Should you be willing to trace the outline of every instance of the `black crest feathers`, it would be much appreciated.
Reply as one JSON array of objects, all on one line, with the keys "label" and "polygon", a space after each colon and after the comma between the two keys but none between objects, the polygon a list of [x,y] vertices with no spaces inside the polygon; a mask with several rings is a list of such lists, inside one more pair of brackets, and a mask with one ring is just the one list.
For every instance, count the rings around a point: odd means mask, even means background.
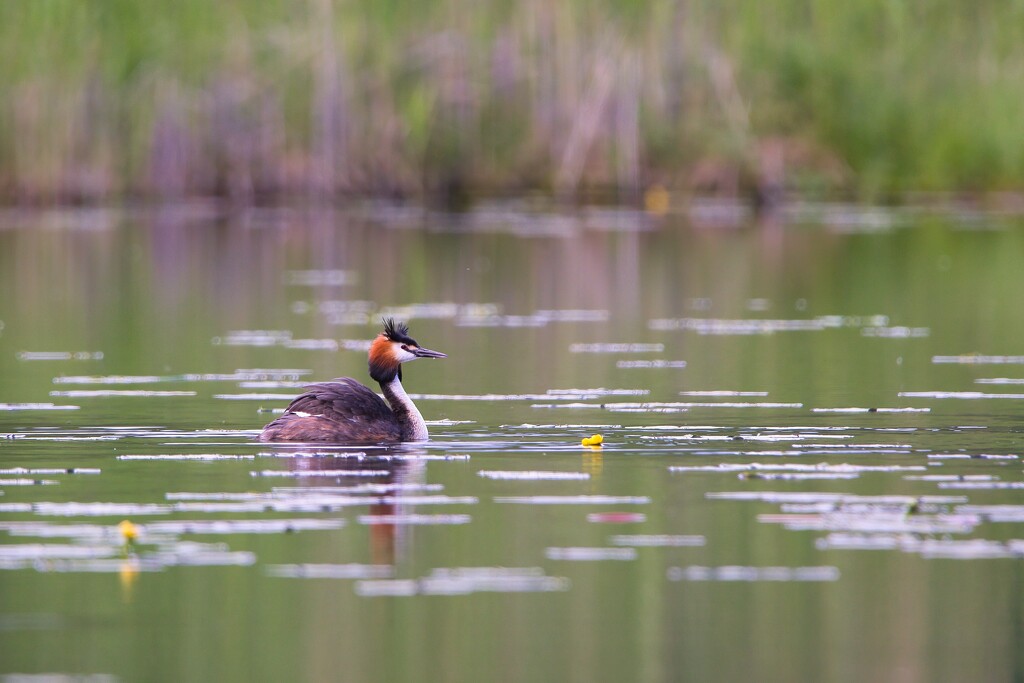
[{"label": "black crest feathers", "polygon": [[394,318],[388,317],[382,319],[384,327],[383,334],[391,341],[416,345],[416,343],[409,335],[409,329],[407,323],[396,321]]}]

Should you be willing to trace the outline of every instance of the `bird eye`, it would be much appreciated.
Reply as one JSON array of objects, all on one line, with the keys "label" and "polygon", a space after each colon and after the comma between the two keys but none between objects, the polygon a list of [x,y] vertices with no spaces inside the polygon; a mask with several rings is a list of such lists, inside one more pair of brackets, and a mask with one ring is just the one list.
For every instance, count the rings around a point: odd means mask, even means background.
[{"label": "bird eye", "polygon": [[402,350],[407,351],[409,351],[409,348],[407,344],[402,344],[401,346]]}]

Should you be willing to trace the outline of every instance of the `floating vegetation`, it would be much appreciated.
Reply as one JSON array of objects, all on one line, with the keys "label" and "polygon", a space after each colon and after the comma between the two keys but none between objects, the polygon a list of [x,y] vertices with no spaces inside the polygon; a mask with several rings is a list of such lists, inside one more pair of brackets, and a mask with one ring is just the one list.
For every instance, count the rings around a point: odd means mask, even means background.
[{"label": "floating vegetation", "polygon": [[282,346],[291,349],[319,350],[336,351],[339,349],[339,342],[334,339],[291,339],[282,342]]},{"label": "floating vegetation", "polygon": [[47,410],[79,410],[81,406],[71,405],[58,405],[51,403],[0,403],[0,411],[24,411]]},{"label": "floating vegetation", "polygon": [[389,495],[379,498],[380,502],[384,504],[403,505],[476,505],[480,500],[474,496],[459,496],[437,495],[424,496],[404,495]]},{"label": "floating vegetation", "polygon": [[693,402],[689,403],[665,404],[668,405],[677,405],[688,408],[720,408],[722,407],[731,408],[799,408],[803,407],[803,403],[784,402]]},{"label": "floating vegetation", "polygon": [[483,327],[538,328],[546,326],[549,321],[543,318],[536,316],[504,315],[495,315],[487,317],[474,317],[462,318],[456,321],[456,326],[467,327]]},{"label": "floating vegetation", "polygon": [[32,513],[43,516],[64,516],[68,517],[91,516],[115,516],[122,517],[163,515],[171,512],[171,506],[159,504],[114,503],[95,502],[91,503],[67,502],[63,503],[49,502],[40,502],[31,504]]},{"label": "floating vegetation", "polygon": [[757,567],[749,566],[721,566],[717,567],[695,566],[671,567],[667,570],[667,578],[671,581],[687,581],[768,582],[777,581],[820,582],[837,581],[840,577],[839,568],[831,566],[786,567],[782,566]]},{"label": "floating vegetation", "polygon": [[69,544],[26,544],[0,545],[0,570],[33,569],[40,572],[74,573],[89,572],[159,571],[164,568],[176,566],[247,566],[255,563],[256,557],[253,553],[241,551],[231,552],[224,544],[204,544],[184,542],[178,542],[160,546],[154,551],[130,558],[119,557],[122,552],[121,546],[113,544],[103,545]]},{"label": "floating vegetation", "polygon": [[388,457],[397,461],[403,461],[407,462],[418,461],[467,461],[471,459],[470,454],[426,454],[398,453]]},{"label": "floating vegetation", "polygon": [[[631,404],[624,407],[620,407],[615,404],[598,404],[574,402],[575,403],[557,404],[532,404],[530,408],[547,409],[555,408],[574,409],[605,409],[615,412],[647,412],[666,413],[687,412],[688,408],[672,407],[659,407],[654,404]],[[634,407],[643,405],[647,407]]]},{"label": "floating vegetation", "polygon": [[[342,494],[367,494],[378,495],[398,491],[436,492],[444,490],[444,485],[436,484],[409,482],[390,482],[388,483],[361,483],[352,485],[297,487],[274,487],[269,495],[292,495],[319,494],[337,495]],[[248,494],[209,494],[212,495],[263,495],[247,493]],[[206,494],[172,494],[177,495],[202,496]]]},{"label": "floating vegetation", "polygon": [[249,454],[182,454],[128,454],[116,456],[118,460],[135,461],[208,461],[231,460],[254,460],[256,456]]},{"label": "floating vegetation", "polygon": [[971,365],[978,364],[1024,364],[1024,356],[966,354],[964,355],[944,356],[938,355],[932,357],[932,364],[967,364]]},{"label": "floating vegetation", "polygon": [[870,534],[842,532],[832,532],[822,538],[817,539],[815,543],[816,548],[820,550],[899,550],[906,544],[912,544],[918,542],[918,537],[905,533],[874,533]]},{"label": "floating vegetation", "polygon": [[10,545],[0,545],[0,567],[9,568],[13,565],[40,560],[65,559],[90,559],[112,557],[118,552],[115,546],[93,546],[82,544],[12,544]]},{"label": "floating vegetation", "polygon": [[[316,459],[328,457],[343,460],[352,460],[361,461],[369,459],[376,461],[384,462],[393,459],[393,455],[383,454],[387,446],[378,446],[335,444],[323,443],[310,450],[308,444],[282,442],[274,444],[277,450],[259,452],[256,456],[283,459]],[[371,449],[380,449],[371,456],[366,452]]]},{"label": "floating vegetation", "polygon": [[[623,425],[615,424],[540,424],[525,423],[518,425],[502,425],[501,429],[523,429],[543,431],[552,430],[564,431],[565,430],[576,430],[580,429],[584,430],[599,429],[621,429]],[[666,427],[666,429],[676,429],[680,427]]]},{"label": "floating vegetation", "polygon": [[213,337],[211,341],[214,345],[239,346],[251,346],[264,347],[282,344],[292,338],[292,332],[285,330],[239,330],[229,332],[223,336]]},{"label": "floating vegetation", "polygon": [[687,466],[669,466],[668,471],[673,472],[722,472],[726,473],[743,472],[757,472],[790,471],[805,473],[859,474],[865,472],[885,472],[924,471],[928,468],[922,465],[901,466],[897,465],[855,465],[844,463],[836,464],[823,462],[814,464],[794,463],[759,463],[755,462],[742,464],[730,463],[721,463],[713,465]]},{"label": "floating vegetation", "polygon": [[138,390],[69,390],[67,391],[51,391],[50,395],[55,397],[78,398],[109,397],[160,397],[183,396],[196,396],[197,392],[188,390],[180,391]]},{"label": "floating vegetation", "polygon": [[586,397],[625,396],[631,396],[646,395],[651,392],[647,389],[609,389],[601,387],[602,388],[578,389],[550,389],[545,392],[545,396],[558,397],[564,397],[570,400]]},{"label": "floating vegetation", "polygon": [[329,317],[333,315],[346,315],[354,317],[361,316],[356,324],[366,324],[372,322],[372,315],[377,305],[370,301],[355,299],[344,299],[338,300],[326,299],[316,302],[316,308],[317,312]]},{"label": "floating vegetation", "polygon": [[[744,438],[739,436],[731,436],[715,434],[704,434],[683,433],[679,434],[657,435],[641,435],[639,439],[648,440],[676,441],[709,442],[730,442],[744,440]],[[731,452],[723,452],[722,454],[732,455],[737,453]],[[779,439],[780,440],[791,441],[787,439]]]},{"label": "floating vegetation", "polygon": [[8,564],[0,561],[0,569],[32,569],[41,573],[115,573],[122,574],[126,572],[136,573],[144,571],[148,572],[159,571],[165,567],[161,564],[150,560],[143,561],[136,557],[126,558],[109,558],[85,559],[37,559]]},{"label": "floating vegetation", "polygon": [[[822,434],[802,431],[794,433],[779,432],[759,433],[750,433],[739,435],[737,439],[747,441],[778,442],[791,442],[809,439],[821,439],[844,440],[854,438],[849,434]],[[847,448],[850,444],[822,444],[821,447]]]},{"label": "floating vegetation", "polygon": [[[688,425],[671,425],[665,424],[663,425],[639,425],[631,428],[640,431],[684,431],[688,433],[680,436],[693,436],[689,432],[702,431],[721,431],[722,427],[712,426]],[[581,425],[581,427],[587,427],[587,425]],[[601,425],[593,425],[597,428]],[[616,425],[617,429],[622,426]],[[720,438],[731,438],[724,436]]]},{"label": "floating vegetation", "polygon": [[981,505],[973,504],[971,505],[961,505],[956,507],[955,511],[957,514],[976,515],[981,517],[985,520],[990,522],[1003,523],[1009,522],[1014,523],[1024,522],[1024,505],[1005,504],[987,505]]},{"label": "floating vegetation", "polygon": [[765,335],[788,331],[820,331],[829,327],[821,319],[809,320],[733,319],[681,318],[683,319],[656,319],[649,321],[648,328],[657,331],[692,331],[702,335]]},{"label": "floating vegetation", "polygon": [[291,401],[299,395],[295,393],[288,394],[270,393],[240,393],[238,394],[215,394],[212,398],[223,400],[246,400],[269,401]]},{"label": "floating vegetation", "polygon": [[545,551],[545,557],[550,560],[579,561],[630,561],[636,559],[637,553],[634,547],[547,547]]},{"label": "floating vegetation", "polygon": [[962,540],[938,539],[926,539],[916,551],[926,559],[960,559],[964,560],[985,559],[1012,559],[1024,557],[1024,540],[1014,540],[1003,542],[980,539]]},{"label": "floating vegetation", "polygon": [[955,481],[953,482],[942,482],[938,484],[938,488],[943,489],[978,490],[1024,490],[1024,482],[1018,481],[1013,482],[993,481]]},{"label": "floating vegetation", "polygon": [[648,326],[650,330],[665,331],[673,331],[678,330],[693,331],[703,335],[760,335],[794,331],[816,331],[841,328],[888,328],[889,319],[886,315],[856,316],[825,315],[810,319],[715,319],[701,318],[655,319],[649,321]]},{"label": "floating vegetation", "polygon": [[804,473],[775,473],[758,472],[745,475],[741,474],[741,478],[752,478],[768,480],[790,480],[794,481],[813,480],[850,480],[859,478],[859,473],[822,472]]},{"label": "floating vegetation", "polygon": [[322,579],[381,579],[393,576],[394,567],[390,565],[370,565],[354,564],[296,564],[268,565],[266,569],[267,574],[271,576],[285,578]]},{"label": "floating vegetation", "polygon": [[375,477],[390,476],[390,471],[381,469],[332,469],[328,470],[270,470],[254,471],[249,474],[254,477],[308,478]]},{"label": "floating vegetation", "polygon": [[628,512],[601,512],[588,514],[586,518],[588,522],[595,523],[610,523],[614,524],[633,523],[641,523],[647,521],[647,517],[644,513]]},{"label": "floating vegetation", "polygon": [[701,535],[678,535],[652,534],[650,535],[617,535],[610,537],[609,541],[612,545],[621,546],[646,547],[692,547],[703,546],[707,543],[705,537]]},{"label": "floating vegetation", "polygon": [[358,339],[340,339],[339,342],[341,348],[348,351],[367,352],[372,344],[372,340],[362,338]]},{"label": "floating vegetation", "polygon": [[993,475],[957,475],[908,475],[903,477],[904,480],[917,481],[937,482],[958,481],[994,481],[999,479]]},{"label": "floating vegetation", "polygon": [[585,480],[590,479],[591,474],[583,472],[543,471],[513,471],[491,470],[482,470],[478,472],[478,476],[494,480],[527,480],[531,481],[550,480]]},{"label": "floating vegetation", "polygon": [[607,322],[610,317],[610,312],[606,309],[542,309],[536,311],[532,316],[552,322]]},{"label": "floating vegetation", "polygon": [[800,531],[840,531],[929,534],[964,534],[972,532],[981,521],[977,516],[937,514],[933,515],[919,514],[908,515],[906,510],[890,511],[885,508],[870,508],[854,511],[840,511],[817,514],[764,514],[757,516],[760,523],[779,524],[789,530]]},{"label": "floating vegetation", "polygon": [[963,399],[967,400],[990,399],[1024,399],[1024,394],[1016,393],[990,393],[970,391],[909,391],[897,393],[899,397],[920,398],[945,399]]},{"label": "floating vegetation", "polygon": [[650,503],[651,499],[646,496],[621,496],[599,495],[567,495],[563,496],[539,495],[537,496],[525,496],[495,497],[493,502],[500,503],[534,505],[616,505],[620,504],[631,505],[645,505]]},{"label": "floating vegetation", "polygon": [[855,407],[845,407],[843,408],[812,408],[812,412],[819,413],[926,413],[932,410],[929,408],[921,408],[905,407],[895,408],[873,407],[869,408]]},{"label": "floating vegetation", "polygon": [[[242,492],[169,492],[165,494],[165,499],[175,501],[222,501],[226,500],[239,501],[262,500],[277,497],[286,497],[309,492],[306,488],[297,487],[285,489],[283,493],[269,492],[254,492],[250,491]],[[338,493],[341,487],[320,487],[318,488],[329,493]]]},{"label": "floating vegetation", "polygon": [[552,389],[543,394],[485,394],[475,395],[453,394],[410,394],[414,400],[445,400],[468,401],[504,401],[527,400],[558,400],[562,401],[589,400],[611,396],[636,396],[649,394],[649,390],[643,389],[617,389],[596,388],[592,389]]},{"label": "floating vegetation", "polygon": [[102,360],[104,356],[103,352],[99,351],[91,352],[87,351],[71,352],[43,352],[23,351],[16,354],[17,360],[28,361],[51,361],[74,360]]},{"label": "floating vegetation", "polygon": [[188,520],[158,521],[141,525],[146,534],[200,535],[245,534],[275,534],[308,531],[332,530],[342,528],[347,522],[343,519],[250,519]]},{"label": "floating vegetation", "polygon": [[704,391],[683,391],[678,393],[683,396],[700,397],[761,397],[768,396],[768,391],[744,391],[722,390],[708,390]]},{"label": "floating vegetation", "polygon": [[571,584],[567,578],[546,576],[541,568],[474,567],[434,569],[428,576],[416,579],[402,579],[371,581],[358,581],[355,585],[356,594],[365,597],[406,597],[416,595],[466,595],[479,592],[556,592],[569,590]]},{"label": "floating vegetation", "polygon": [[799,449],[803,452],[808,452],[812,449],[819,451],[842,451],[843,454],[855,453],[904,453],[913,448],[911,444],[895,443],[891,444],[877,443],[863,444],[857,443],[801,443],[793,443],[794,448]]},{"label": "floating vegetation", "polygon": [[705,499],[755,501],[770,503],[826,503],[834,505],[858,504],[899,505],[910,507],[916,504],[949,504],[966,503],[968,498],[961,496],[936,496],[860,495],[843,493],[813,492],[743,491],[729,492],[705,492]]},{"label": "floating vegetation", "polygon": [[0,486],[24,486],[47,485],[52,485],[60,483],[53,480],[43,480],[27,479],[21,478],[23,479],[0,479]]},{"label": "floating vegetation", "polygon": [[143,559],[154,561],[163,567],[180,566],[249,566],[255,564],[257,558],[254,553],[246,551],[230,551],[222,544],[201,544],[177,543],[171,546],[162,548],[151,554],[147,554]]},{"label": "floating vegetation", "polygon": [[130,384],[155,383],[163,381],[167,381],[165,377],[152,375],[138,376],[113,375],[109,376],[62,376],[54,377],[52,381],[55,384]]},{"label": "floating vegetation", "polygon": [[16,467],[12,468],[0,469],[0,475],[56,475],[60,474],[89,475],[100,474],[101,470],[97,468],[78,468],[74,467],[66,468],[28,468]]},{"label": "floating vegetation", "polygon": [[546,394],[410,394],[410,397],[415,400],[439,400],[462,401],[505,401],[528,400],[535,400],[543,398],[551,399],[552,397]]},{"label": "floating vegetation", "polygon": [[878,534],[860,534],[835,532],[817,540],[816,547],[821,550],[897,550],[907,553],[917,554],[926,559],[953,559],[968,560],[991,559],[1014,559],[1024,557],[1024,540],[996,541],[984,539],[942,539],[926,538],[913,534],[900,533]]},{"label": "floating vegetation", "polygon": [[389,514],[371,515],[359,515],[358,521],[361,525],[458,525],[470,523],[471,519],[470,515],[460,514]]},{"label": "floating vegetation", "polygon": [[687,366],[687,362],[682,360],[618,360],[615,366],[620,369],[682,369]]},{"label": "floating vegetation", "polygon": [[286,285],[299,286],[338,286],[354,284],[357,280],[355,272],[338,269],[312,269],[310,270],[298,270],[286,271],[284,280]]},{"label": "floating vegetation", "polygon": [[624,412],[645,412],[686,411],[692,408],[737,408],[784,409],[801,408],[803,403],[755,402],[611,402],[600,404],[573,403],[561,404],[532,404],[531,408],[567,408],[571,409],[592,408],[599,408],[611,411]]},{"label": "floating vegetation", "polygon": [[54,377],[52,381],[56,384],[128,384],[174,382],[201,382],[224,381],[244,382],[249,381],[298,381],[302,376],[311,374],[312,370],[300,369],[240,369],[230,373],[191,373],[175,375],[144,375],[140,376],[126,375],[93,376],[89,375],[63,376]]},{"label": "floating vegetation", "polygon": [[[853,427],[838,425],[830,426],[826,425],[808,426],[770,426],[765,426],[758,428],[763,432],[774,432],[783,433],[788,432],[809,433],[832,432],[847,432],[857,429]],[[830,437],[833,438],[852,438],[846,434],[840,434],[842,435]],[[714,429],[712,426],[707,429]]]},{"label": "floating vegetation", "polygon": [[407,597],[417,595],[421,590],[421,581],[414,579],[394,579],[387,580],[358,581],[355,585],[356,594],[363,597],[379,597],[383,596],[394,597]]},{"label": "floating vegetation", "polygon": [[574,343],[569,346],[570,353],[590,353],[603,354],[626,353],[659,353],[664,351],[664,344],[660,343]]},{"label": "floating vegetation", "polygon": [[218,514],[265,513],[269,512],[288,513],[309,513],[333,511],[347,507],[368,505],[375,502],[365,497],[345,496],[307,496],[291,498],[271,499],[256,499],[247,501],[219,502],[178,502],[173,505],[173,511],[177,512]]},{"label": "floating vegetation", "polygon": [[422,302],[398,306],[383,307],[377,312],[378,317],[390,317],[404,320],[421,319],[450,319],[459,315],[460,306],[453,302]]},{"label": "floating vegetation", "polygon": [[514,315],[502,314],[500,305],[492,303],[457,304],[449,302],[441,303],[422,303],[396,307],[386,307],[377,312],[380,317],[394,317],[406,320],[419,319],[454,319],[457,326],[482,327],[542,327],[554,322],[568,322],[579,323],[606,322],[610,315],[609,311],[602,309],[541,309],[525,315]]},{"label": "floating vegetation", "polygon": [[535,328],[545,327],[550,323],[570,322],[581,323],[606,322],[610,317],[609,311],[601,309],[578,309],[538,310],[526,315],[515,315],[501,314],[498,304],[475,304],[461,307],[456,316],[455,325],[465,327],[490,327]]},{"label": "floating vegetation", "polygon": [[924,338],[930,336],[930,328],[924,327],[888,326],[881,326],[879,327],[865,327],[861,329],[861,334],[866,337],[887,338]]}]

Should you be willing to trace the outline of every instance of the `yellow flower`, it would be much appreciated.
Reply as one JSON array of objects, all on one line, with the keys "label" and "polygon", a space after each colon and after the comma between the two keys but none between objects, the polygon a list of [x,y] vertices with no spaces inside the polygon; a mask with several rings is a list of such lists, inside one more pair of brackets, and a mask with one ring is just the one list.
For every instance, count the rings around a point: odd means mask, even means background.
[{"label": "yellow flower", "polygon": [[667,213],[670,207],[670,195],[667,189],[663,186],[659,184],[655,184],[646,190],[644,194],[644,206],[646,211],[652,215],[661,216]]},{"label": "yellow flower", "polygon": [[139,533],[139,529],[135,524],[128,520],[124,520],[118,524],[118,529],[125,541],[130,543],[137,539]]}]

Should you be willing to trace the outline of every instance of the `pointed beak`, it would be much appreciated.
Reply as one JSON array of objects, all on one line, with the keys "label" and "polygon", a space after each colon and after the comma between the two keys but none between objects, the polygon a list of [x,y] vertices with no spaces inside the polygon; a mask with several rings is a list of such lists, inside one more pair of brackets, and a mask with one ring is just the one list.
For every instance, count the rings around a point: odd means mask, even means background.
[{"label": "pointed beak", "polygon": [[435,351],[421,347],[417,347],[409,350],[418,358],[445,358],[448,356],[441,352]]}]

